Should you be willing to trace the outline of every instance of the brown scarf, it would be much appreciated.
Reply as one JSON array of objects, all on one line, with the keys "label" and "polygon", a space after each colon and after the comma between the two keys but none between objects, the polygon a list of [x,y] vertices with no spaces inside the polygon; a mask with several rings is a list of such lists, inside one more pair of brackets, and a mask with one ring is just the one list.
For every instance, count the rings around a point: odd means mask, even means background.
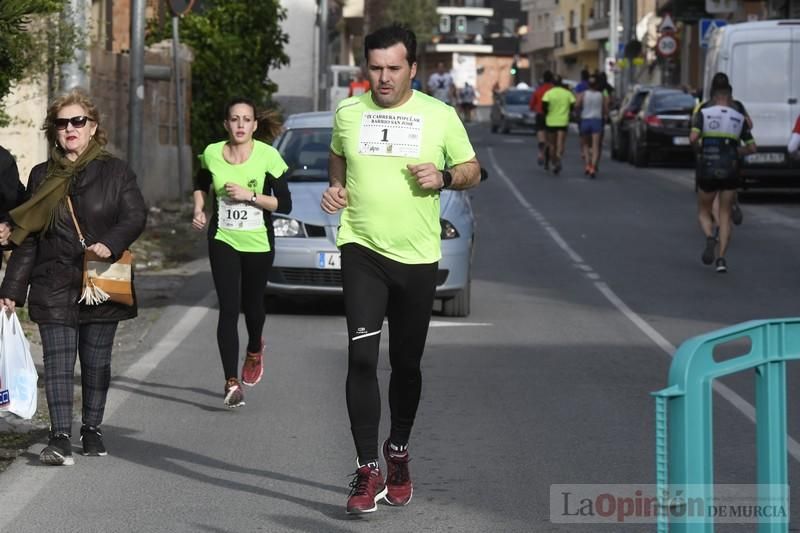
[{"label": "brown scarf", "polygon": [[76,161],[70,161],[59,147],[53,147],[50,154],[45,179],[30,199],[11,211],[10,215],[15,225],[10,240],[17,245],[21,244],[29,234],[47,230],[54,224],[60,207],[65,205],[65,199],[69,191],[73,178],[79,174],[95,159],[102,160],[107,159],[112,156],[101,147],[94,139],[90,139],[88,146]]}]

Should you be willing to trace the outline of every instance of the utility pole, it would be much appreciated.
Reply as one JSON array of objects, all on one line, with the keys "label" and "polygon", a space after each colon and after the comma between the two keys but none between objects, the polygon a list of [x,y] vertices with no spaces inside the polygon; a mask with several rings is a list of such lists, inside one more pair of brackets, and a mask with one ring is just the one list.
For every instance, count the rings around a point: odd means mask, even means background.
[{"label": "utility pole", "polygon": [[[615,73],[619,44],[619,36],[618,32],[620,11],[619,6],[619,0],[610,0],[609,27],[609,55],[614,61],[615,69],[609,69],[607,76],[610,84],[616,88],[618,88]],[[622,94],[618,89],[617,93],[618,94]]]},{"label": "utility pole", "polygon": [[145,14],[145,0],[131,0],[130,23],[130,36],[129,91],[129,113],[127,161],[136,174],[141,184],[143,167],[142,162],[144,78],[144,36]]},{"label": "utility pole", "polygon": [[173,63],[175,86],[175,93],[177,124],[177,154],[179,194],[181,198],[184,196],[185,189],[184,185],[185,181],[184,177],[185,175],[183,155],[185,124],[182,83],[180,63],[179,20],[179,16],[175,14],[172,18],[173,44]]},{"label": "utility pole", "polygon": [[[623,42],[626,47],[633,39],[634,35],[635,5],[634,0],[622,0]],[[625,94],[632,81],[633,67],[632,58],[627,58],[626,66],[622,78],[622,91],[617,94]]]},{"label": "utility pole", "polygon": [[[61,65],[60,71],[61,78],[59,86],[61,91],[67,91],[76,87],[82,87],[89,90],[89,82],[87,74],[87,47],[81,43],[76,49],[71,61]],[[69,0],[66,4],[61,18],[67,27],[77,28],[79,34],[85,36],[85,28],[87,27],[86,16],[87,7],[86,0]]]},{"label": "utility pole", "polygon": [[182,198],[185,192],[185,167],[183,154],[185,131],[186,127],[185,120],[183,100],[183,90],[181,73],[180,54],[180,42],[179,25],[180,17],[190,12],[195,2],[194,0],[190,0],[186,6],[182,11],[175,9],[172,2],[167,3],[172,14],[172,30],[173,78],[175,82],[175,90],[177,147],[178,180],[179,196]]},{"label": "utility pole", "polygon": [[329,64],[328,27],[328,0],[319,0],[319,14],[318,18],[319,24],[319,51],[318,56],[319,60],[318,71],[319,82],[318,109],[323,110],[328,109],[329,100],[328,95],[329,78],[328,71]]}]

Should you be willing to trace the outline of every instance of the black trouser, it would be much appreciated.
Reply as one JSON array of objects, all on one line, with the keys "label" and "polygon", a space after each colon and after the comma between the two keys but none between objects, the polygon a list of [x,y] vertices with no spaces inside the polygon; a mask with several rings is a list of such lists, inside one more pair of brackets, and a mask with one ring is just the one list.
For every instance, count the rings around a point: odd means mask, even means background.
[{"label": "black trouser", "polygon": [[377,373],[381,329],[384,317],[388,316],[391,374],[389,392],[391,419],[390,440],[397,444],[407,444],[415,417],[421,394],[421,363],[435,295],[437,264],[406,264],[394,261],[357,244],[346,244],[341,247],[344,299],[349,339],[348,348],[348,371],[346,385],[347,407],[356,448],[361,465],[378,457],[378,433],[381,407]]},{"label": "black trouser", "polygon": [[239,252],[226,243],[212,238],[209,242],[209,255],[212,274],[219,302],[219,317],[217,329],[217,340],[226,380],[232,378],[238,378],[239,344],[238,329],[238,319],[240,310],[244,312],[248,338],[247,352],[256,352],[260,351],[261,337],[265,320],[264,293],[268,277],[274,258],[274,251],[266,252]]}]

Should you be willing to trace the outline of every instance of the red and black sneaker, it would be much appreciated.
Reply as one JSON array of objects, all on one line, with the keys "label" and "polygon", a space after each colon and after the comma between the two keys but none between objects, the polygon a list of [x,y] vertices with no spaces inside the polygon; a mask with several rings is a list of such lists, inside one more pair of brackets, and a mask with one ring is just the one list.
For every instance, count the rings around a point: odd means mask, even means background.
[{"label": "red and black sneaker", "polygon": [[347,503],[347,514],[360,514],[374,512],[377,508],[377,501],[383,498],[387,494],[387,489],[382,475],[379,469],[375,466],[366,465],[359,467],[357,471],[353,474],[353,478],[350,484],[351,489]]},{"label": "red and black sneaker", "polygon": [[389,440],[385,440],[383,447],[383,453],[387,466],[387,493],[385,499],[390,505],[399,506],[405,506],[410,502],[413,492],[413,486],[410,477],[410,473],[408,465],[409,461],[409,454],[407,449],[401,452],[390,449]]},{"label": "red and black sneaker", "polygon": [[260,344],[260,348],[257,353],[247,352],[242,369],[242,384],[249,386],[254,386],[260,381],[263,375],[263,366],[264,340],[262,337]]}]

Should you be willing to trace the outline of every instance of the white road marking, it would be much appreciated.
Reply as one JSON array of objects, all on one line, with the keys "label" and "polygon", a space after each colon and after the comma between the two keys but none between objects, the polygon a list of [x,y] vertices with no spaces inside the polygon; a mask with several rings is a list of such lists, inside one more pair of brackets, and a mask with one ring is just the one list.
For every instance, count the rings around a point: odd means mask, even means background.
[{"label": "white road marking", "polygon": [[[673,345],[644,319],[635,312],[589,267],[561,236],[558,232],[527,200],[499,166],[495,157],[493,149],[489,146],[488,151],[491,164],[496,175],[501,178],[524,209],[529,212],[532,216],[553,239],[560,248],[570,257],[577,268],[589,272],[588,277],[594,280],[593,284],[602,295],[653,342],[663,350],[669,357],[674,357],[677,348]],[[752,422],[756,422],[754,406],[748,402],[737,393],[717,380],[714,380],[713,389]],[[787,434],[787,444],[788,452],[796,461],[800,462],[800,443]],[[680,181],[685,184],[685,179]],[[694,182],[689,182],[692,187]]]},{"label": "white road marking", "polygon": [[440,327],[480,327],[493,326],[493,323],[481,322],[453,322],[433,320],[429,322],[429,327],[433,328]]}]

